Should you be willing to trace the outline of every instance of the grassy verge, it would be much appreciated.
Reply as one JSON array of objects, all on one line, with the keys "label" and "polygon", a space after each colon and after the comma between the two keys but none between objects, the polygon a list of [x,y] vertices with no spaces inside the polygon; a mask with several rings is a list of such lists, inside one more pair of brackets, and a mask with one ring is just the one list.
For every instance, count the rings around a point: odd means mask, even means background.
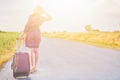
[{"label": "grassy verge", "polygon": [[15,51],[15,42],[16,38],[18,35],[18,33],[10,32],[0,32],[0,66],[4,65],[2,64],[4,63],[10,59],[13,55]]},{"label": "grassy verge", "polygon": [[54,33],[56,32],[52,33],[42,33],[43,36],[53,38],[60,38],[73,41],[77,42],[81,42],[97,46],[110,48],[118,50],[120,50],[120,32],[89,32],[79,33],[75,33],[61,32]]}]

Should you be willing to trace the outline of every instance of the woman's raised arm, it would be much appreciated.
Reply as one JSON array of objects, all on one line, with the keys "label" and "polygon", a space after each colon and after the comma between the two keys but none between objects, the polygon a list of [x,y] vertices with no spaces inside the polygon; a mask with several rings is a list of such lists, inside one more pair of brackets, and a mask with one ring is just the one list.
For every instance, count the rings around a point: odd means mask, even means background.
[{"label": "woman's raised arm", "polygon": [[49,21],[53,19],[52,18],[45,10],[44,13],[46,16],[45,17],[45,21]]}]

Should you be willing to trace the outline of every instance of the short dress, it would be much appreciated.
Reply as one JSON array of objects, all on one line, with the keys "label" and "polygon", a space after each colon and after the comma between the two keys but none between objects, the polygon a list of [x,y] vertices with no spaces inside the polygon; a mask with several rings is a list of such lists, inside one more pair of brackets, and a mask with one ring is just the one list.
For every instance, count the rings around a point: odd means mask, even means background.
[{"label": "short dress", "polygon": [[27,33],[29,34],[26,35],[25,42],[26,47],[33,48],[39,48],[40,43],[41,39],[40,30],[38,29],[34,29],[36,30],[33,30]]},{"label": "short dress", "polygon": [[43,18],[42,20],[41,16],[32,15],[31,17],[30,15],[30,17],[27,24],[25,30],[23,31],[27,33],[26,34],[25,43],[26,47],[33,48],[39,48],[40,43],[41,39],[41,35],[39,27],[43,22]]}]

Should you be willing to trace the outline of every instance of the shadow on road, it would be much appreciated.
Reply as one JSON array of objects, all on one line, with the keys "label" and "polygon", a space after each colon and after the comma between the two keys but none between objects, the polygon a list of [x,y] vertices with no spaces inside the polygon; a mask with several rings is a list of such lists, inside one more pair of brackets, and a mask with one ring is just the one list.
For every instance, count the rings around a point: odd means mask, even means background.
[{"label": "shadow on road", "polygon": [[33,80],[29,77],[27,78],[18,78],[15,80]]}]

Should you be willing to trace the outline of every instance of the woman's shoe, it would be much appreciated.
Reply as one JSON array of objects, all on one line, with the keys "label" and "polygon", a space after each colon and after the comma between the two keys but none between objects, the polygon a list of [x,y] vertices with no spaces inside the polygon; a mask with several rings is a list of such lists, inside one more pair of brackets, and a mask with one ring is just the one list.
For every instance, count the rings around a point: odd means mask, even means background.
[{"label": "woman's shoe", "polygon": [[36,72],[35,71],[35,67],[32,67],[30,71],[30,73]]}]

